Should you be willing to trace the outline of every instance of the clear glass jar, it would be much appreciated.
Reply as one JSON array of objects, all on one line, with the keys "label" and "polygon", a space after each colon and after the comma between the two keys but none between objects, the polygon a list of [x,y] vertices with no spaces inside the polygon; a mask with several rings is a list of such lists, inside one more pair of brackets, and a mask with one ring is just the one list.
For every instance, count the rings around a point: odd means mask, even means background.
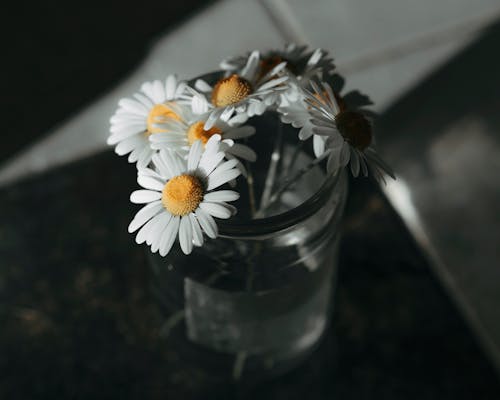
[{"label": "clear glass jar", "polygon": [[[321,164],[315,165],[271,204],[267,195],[267,206],[251,212],[251,203],[262,204],[272,171],[271,189],[277,188],[315,158],[298,139],[296,130],[280,123],[278,116],[268,115],[252,120],[259,133],[250,139],[249,145],[258,151],[259,159],[250,166],[249,173],[253,180],[251,188],[243,178],[237,183],[241,196],[238,206],[238,216],[226,221],[218,220],[219,236],[216,240],[207,239],[203,247],[195,249],[188,257],[175,247],[165,259],[155,253],[150,256],[153,273],[152,283],[154,292],[166,316],[161,332],[167,338],[166,345],[175,346],[182,358],[219,380],[234,379],[258,380],[287,371],[304,359],[316,346],[328,324],[337,263],[339,228],[347,195],[347,178],[345,173],[327,176]],[[268,136],[261,132],[272,132]]]}]

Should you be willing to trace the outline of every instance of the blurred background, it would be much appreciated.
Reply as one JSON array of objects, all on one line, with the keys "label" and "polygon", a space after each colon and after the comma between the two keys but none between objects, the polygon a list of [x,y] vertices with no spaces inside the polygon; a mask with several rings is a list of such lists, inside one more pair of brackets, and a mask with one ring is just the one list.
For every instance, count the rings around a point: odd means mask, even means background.
[{"label": "blurred background", "polygon": [[[500,398],[500,190],[499,169],[500,5],[498,0],[371,1],[355,0],[187,0],[180,3],[146,0],[136,3],[106,1],[98,3],[50,1],[4,5],[2,102],[3,142],[0,151],[0,317],[0,398],[207,398],[207,392],[218,398],[332,398]],[[133,169],[105,147],[109,119],[119,98],[134,92],[142,82],[174,73],[187,79],[217,68],[221,58],[256,48],[266,51],[292,41],[328,49],[349,88],[369,93],[380,116],[376,126],[380,152],[392,165],[399,179],[382,189],[368,179],[351,183],[351,197],[344,225],[339,281],[331,332],[311,359],[294,372],[274,381],[250,387],[214,385],[158,337],[159,318],[149,298],[144,255],[125,230],[133,211],[127,196],[134,184]]]}]

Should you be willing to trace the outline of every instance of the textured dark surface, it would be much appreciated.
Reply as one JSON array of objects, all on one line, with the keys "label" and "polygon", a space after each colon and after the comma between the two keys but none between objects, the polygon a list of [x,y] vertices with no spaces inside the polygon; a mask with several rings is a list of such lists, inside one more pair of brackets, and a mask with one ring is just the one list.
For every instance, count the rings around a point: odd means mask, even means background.
[{"label": "textured dark surface", "polygon": [[307,362],[286,376],[257,386],[211,386],[201,370],[184,362],[176,348],[157,336],[162,320],[149,289],[149,270],[143,247],[137,246],[125,229],[136,208],[128,202],[128,194],[135,186],[134,168],[109,152],[18,184],[0,192],[1,217],[0,232],[0,399],[62,398],[163,398],[248,398],[291,399],[316,398],[360,399],[364,398],[419,399],[498,398],[500,387],[491,367],[454,307],[432,275],[396,216],[373,185],[365,179],[353,184],[345,222],[333,325],[320,347]]}]

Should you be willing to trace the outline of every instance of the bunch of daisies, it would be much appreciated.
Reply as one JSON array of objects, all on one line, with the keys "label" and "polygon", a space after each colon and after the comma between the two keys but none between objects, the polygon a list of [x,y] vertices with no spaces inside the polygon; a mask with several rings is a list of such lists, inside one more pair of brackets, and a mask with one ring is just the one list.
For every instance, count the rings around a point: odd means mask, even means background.
[{"label": "bunch of daisies", "polygon": [[143,83],[139,91],[129,98],[123,98],[118,103],[118,108],[110,120],[111,126],[108,142],[119,156],[128,155],[128,161],[137,165],[137,182],[143,188],[133,192],[130,197],[131,202],[144,205],[137,213],[128,227],[130,233],[136,232],[136,243],[148,243],[153,252],[159,252],[163,257],[169,253],[177,238],[181,249],[186,254],[190,254],[194,246],[202,246],[206,237],[216,238],[218,234],[216,219],[228,219],[236,213],[236,208],[229,203],[239,198],[239,193],[234,190],[234,182],[240,175],[247,177],[246,165],[256,160],[257,152],[246,144],[246,139],[255,134],[255,129],[246,123],[251,117],[271,111],[278,112],[282,121],[295,127],[301,140],[311,139],[315,156],[326,160],[327,171],[335,175],[340,169],[348,167],[354,176],[371,174],[377,179],[384,179],[384,175],[393,175],[374,150],[370,114],[365,108],[371,104],[368,98],[358,92],[343,93],[343,80],[336,71],[332,60],[323,49],[310,50],[306,47],[291,44],[280,50],[270,51],[262,55],[257,51],[221,61],[222,77],[214,83],[198,79],[192,85],[171,75],[163,82],[159,80]]}]

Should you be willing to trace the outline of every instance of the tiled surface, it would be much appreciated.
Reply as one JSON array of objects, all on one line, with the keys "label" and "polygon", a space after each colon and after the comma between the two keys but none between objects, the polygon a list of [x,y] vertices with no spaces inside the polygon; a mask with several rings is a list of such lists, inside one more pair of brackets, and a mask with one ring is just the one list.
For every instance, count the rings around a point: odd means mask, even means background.
[{"label": "tiled surface", "polygon": [[[307,42],[330,50],[334,56],[341,72],[345,72],[350,87],[356,87],[370,94],[376,104],[377,110],[382,110],[406,90],[414,85],[433,69],[462,47],[475,34],[474,30],[484,25],[500,14],[500,3],[496,0],[439,0],[406,1],[384,0],[371,1],[357,0],[316,0],[312,2],[305,2],[301,0],[286,0],[295,15]],[[368,61],[365,69],[355,61],[362,59],[368,60],[373,57],[378,57],[378,65],[372,66]],[[354,74],[349,73],[350,65],[358,65]],[[398,49],[401,54],[393,55],[393,49]],[[414,44],[424,42],[418,49]]]}]

